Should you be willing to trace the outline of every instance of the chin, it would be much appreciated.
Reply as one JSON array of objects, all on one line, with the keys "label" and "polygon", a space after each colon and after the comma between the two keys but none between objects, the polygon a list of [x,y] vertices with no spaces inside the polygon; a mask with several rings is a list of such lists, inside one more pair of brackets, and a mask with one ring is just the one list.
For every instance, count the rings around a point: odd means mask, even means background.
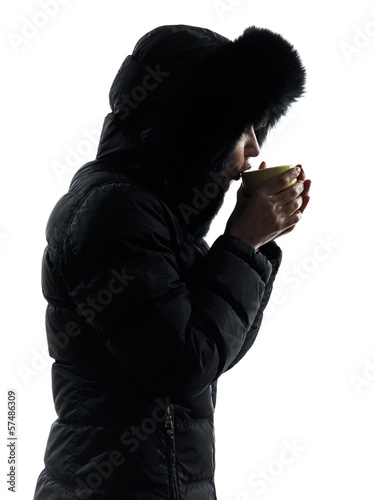
[{"label": "chin", "polygon": [[227,184],[223,189],[224,194],[225,193],[229,191],[230,187],[233,182],[234,181],[238,179],[234,178],[236,179],[232,178],[230,178],[230,180]]}]

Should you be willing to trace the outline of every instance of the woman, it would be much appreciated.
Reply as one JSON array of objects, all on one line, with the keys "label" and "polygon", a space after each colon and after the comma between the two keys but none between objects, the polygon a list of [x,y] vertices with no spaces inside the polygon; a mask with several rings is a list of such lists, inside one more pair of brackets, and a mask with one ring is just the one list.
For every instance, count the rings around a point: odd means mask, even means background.
[{"label": "woman", "polygon": [[[96,160],[85,165],[75,174],[68,193],[58,201],[47,223],[47,245],[43,259],[43,292],[47,302],[46,325],[50,354],[55,360],[52,371],[53,394],[58,419],[53,423],[47,445],[44,469],[38,479],[34,500],[103,499],[110,500],[215,499],[214,474],[214,412],[218,377],[244,357],[256,338],[281,260],[281,251],[273,239],[294,229],[309,200],[310,181],[295,168],[268,182],[247,199],[239,188],[237,203],[224,232],[209,249],[203,238],[222,203],[230,182],[250,167],[247,158],[257,156],[268,131],[304,91],[305,71],[294,48],[278,34],[251,26],[234,42],[206,29],[182,25],[159,27],[141,38],[118,72],[110,92],[111,113],[106,117]],[[296,176],[300,179],[294,187],[282,191]]]}]

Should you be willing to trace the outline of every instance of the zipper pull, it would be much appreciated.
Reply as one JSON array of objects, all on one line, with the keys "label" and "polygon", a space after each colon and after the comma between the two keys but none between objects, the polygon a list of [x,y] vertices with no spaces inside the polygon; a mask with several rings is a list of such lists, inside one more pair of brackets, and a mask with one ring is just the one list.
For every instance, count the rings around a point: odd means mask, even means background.
[{"label": "zipper pull", "polygon": [[165,420],[165,427],[167,431],[167,432],[172,438],[173,434],[173,423],[171,409],[170,405],[167,405],[166,409]]}]

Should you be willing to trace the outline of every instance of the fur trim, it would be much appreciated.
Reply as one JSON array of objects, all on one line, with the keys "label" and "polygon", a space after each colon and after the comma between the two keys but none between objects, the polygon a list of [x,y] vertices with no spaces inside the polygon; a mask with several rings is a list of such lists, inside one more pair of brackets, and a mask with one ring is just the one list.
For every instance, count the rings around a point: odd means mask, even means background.
[{"label": "fur trim", "polygon": [[189,117],[192,122],[197,116],[215,129],[214,136],[218,134],[237,139],[249,124],[258,125],[266,114],[268,118],[268,125],[259,138],[260,145],[264,142],[268,129],[276,124],[279,119],[286,113],[290,105],[303,95],[306,76],[305,70],[298,54],[291,44],[280,35],[265,29],[251,26],[235,41],[219,46],[213,55],[206,56],[195,71],[195,81],[190,83],[189,98],[183,95],[185,117]]}]

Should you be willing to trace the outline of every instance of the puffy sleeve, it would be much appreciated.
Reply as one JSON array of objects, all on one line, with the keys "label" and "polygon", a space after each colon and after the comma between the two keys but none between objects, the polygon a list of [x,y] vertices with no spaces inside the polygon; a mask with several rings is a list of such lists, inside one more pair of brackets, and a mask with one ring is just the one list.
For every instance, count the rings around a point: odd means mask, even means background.
[{"label": "puffy sleeve", "polygon": [[242,357],[253,342],[261,322],[262,312],[267,302],[279,259],[279,250],[275,243],[269,248],[273,261],[262,251],[256,252],[250,244],[229,235],[221,235],[211,247],[192,286],[188,286],[180,277],[173,239],[160,202],[152,193],[121,183],[111,183],[94,189],[85,199],[76,212],[67,230],[61,250],[61,271],[68,293],[80,315],[85,317],[88,327],[100,337],[103,343],[126,373],[142,386],[159,394],[170,395],[174,393],[190,396],[199,394]]}]

